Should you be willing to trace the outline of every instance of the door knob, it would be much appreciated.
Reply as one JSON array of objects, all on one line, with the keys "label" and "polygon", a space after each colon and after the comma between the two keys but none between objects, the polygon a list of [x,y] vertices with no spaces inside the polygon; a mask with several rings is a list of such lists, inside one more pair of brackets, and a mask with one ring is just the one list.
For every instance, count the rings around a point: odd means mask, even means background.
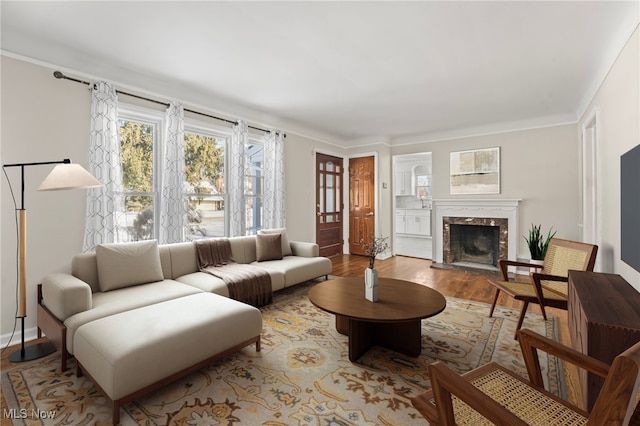
[{"label": "door knob", "polygon": [[374,212],[368,212],[370,213],[366,213],[366,216],[374,216]]},{"label": "door knob", "polygon": [[321,212],[317,212],[317,216],[321,216]]}]

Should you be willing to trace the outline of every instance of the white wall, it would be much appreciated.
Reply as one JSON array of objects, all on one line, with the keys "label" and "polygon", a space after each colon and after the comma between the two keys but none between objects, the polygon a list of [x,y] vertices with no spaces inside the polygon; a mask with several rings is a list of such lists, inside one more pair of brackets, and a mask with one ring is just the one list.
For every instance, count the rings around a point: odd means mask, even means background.
[{"label": "white wall", "polygon": [[640,143],[640,42],[639,29],[636,30],[621,53],[579,123],[580,129],[595,110],[598,115],[598,157],[600,164],[599,177],[601,185],[602,241],[598,255],[601,259],[604,272],[613,272],[621,275],[640,291],[640,274],[621,260],[620,246],[620,156]]},{"label": "white wall", "polygon": [[[52,75],[53,70],[2,56],[0,60],[2,69],[1,82],[2,101],[1,155],[2,164],[61,160],[67,158],[86,167],[88,166],[88,145],[90,106],[90,95],[86,85],[56,80]],[[35,336],[34,328],[36,321],[36,286],[48,272],[69,270],[71,256],[81,251],[82,245],[85,208],[85,190],[44,192],[34,191],[54,166],[34,166],[25,169],[25,197],[27,213],[27,286],[28,290],[26,327]],[[16,252],[16,227],[12,201],[6,179],[2,176],[1,230],[2,252],[0,301],[1,305],[0,329],[3,337],[12,330],[15,312]],[[20,173],[18,169],[7,169],[18,205],[20,204]],[[19,326],[15,342],[19,342]]]},{"label": "white wall", "polygon": [[[492,199],[499,198],[522,199],[520,204],[518,234],[524,237],[532,223],[541,224],[545,231],[552,227],[560,238],[579,239],[579,213],[578,142],[577,126],[573,123],[568,125],[462,138],[453,140],[434,141],[394,147],[392,151],[394,155],[428,151],[432,152],[432,186],[434,199],[449,198],[455,199],[466,198],[483,198]],[[501,190],[500,194],[465,196],[460,195],[452,196],[449,192],[449,152],[488,147],[500,147],[500,170]],[[524,238],[518,238],[517,257],[526,259],[530,257]]]}]

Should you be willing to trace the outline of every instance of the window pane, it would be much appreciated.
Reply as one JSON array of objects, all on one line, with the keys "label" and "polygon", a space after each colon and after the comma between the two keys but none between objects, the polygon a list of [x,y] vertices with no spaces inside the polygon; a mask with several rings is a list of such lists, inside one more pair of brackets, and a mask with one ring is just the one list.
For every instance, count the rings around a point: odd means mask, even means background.
[{"label": "window pane", "polygon": [[326,212],[335,212],[334,197],[334,189],[331,182],[329,181],[334,177],[330,175],[327,176],[328,179],[326,191]]},{"label": "window pane", "polygon": [[128,120],[119,120],[119,128],[123,175],[123,184],[125,192],[153,192],[153,143],[155,126],[151,124],[147,124]]},{"label": "window pane", "polygon": [[224,171],[224,152],[226,139],[192,132],[185,132],[184,146],[186,183],[184,187],[188,208],[188,226],[187,239],[191,240],[208,237],[221,237],[226,235],[225,230],[224,205],[225,200]]},{"label": "window pane", "polygon": [[245,214],[246,218],[245,235],[252,235],[262,228],[262,218],[263,214],[262,203],[262,198],[264,178],[263,174],[264,152],[264,146],[253,141],[246,146],[247,164],[245,172],[246,179],[245,184],[246,209]]},{"label": "window pane", "polygon": [[335,211],[338,212],[341,210],[342,198],[342,193],[340,185],[341,181],[341,180],[338,175],[337,177],[336,175],[336,202]]},{"label": "window pane", "polygon": [[185,192],[189,193],[220,194],[224,194],[224,151],[225,139],[189,132],[185,132],[185,171],[187,183]]},{"label": "window pane", "polygon": [[325,175],[326,174],[322,173],[319,176],[319,195],[320,193],[319,201],[319,205],[318,207],[319,211],[323,213],[326,212],[325,205],[325,192],[324,187]]},{"label": "window pane", "polygon": [[253,195],[260,194],[262,193],[262,187],[263,177],[262,168],[264,156],[264,150],[262,146],[253,144],[247,146],[247,162],[246,179],[245,193]]},{"label": "window pane", "polygon": [[208,237],[221,237],[225,235],[224,216],[224,196],[220,195],[192,195],[187,197],[188,203],[188,231],[187,240],[193,240]]},{"label": "window pane", "polygon": [[154,239],[154,215],[153,196],[145,195],[127,195],[125,198],[125,212],[126,227],[129,241],[136,241]]},{"label": "window pane", "polygon": [[249,196],[245,198],[247,202],[246,207],[246,235],[255,235],[260,228],[261,230],[262,207],[262,197]]}]

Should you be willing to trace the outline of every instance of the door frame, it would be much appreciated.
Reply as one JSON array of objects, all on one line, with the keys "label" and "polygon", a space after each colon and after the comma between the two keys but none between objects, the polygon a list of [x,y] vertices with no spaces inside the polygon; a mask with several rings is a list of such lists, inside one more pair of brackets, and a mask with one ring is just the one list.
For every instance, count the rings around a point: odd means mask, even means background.
[{"label": "door frame", "polygon": [[374,194],[375,198],[374,203],[374,236],[379,236],[380,225],[379,218],[381,209],[380,198],[381,198],[379,170],[379,160],[377,151],[369,151],[369,152],[347,155],[343,164],[345,175],[348,179],[342,179],[345,185],[344,194],[345,199],[344,203],[345,207],[344,212],[344,220],[347,225],[343,231],[344,235],[344,243],[343,252],[348,255],[349,251],[349,232],[350,208],[351,208],[349,199],[350,183],[348,178],[349,174],[349,160],[353,158],[369,157],[373,157],[374,161]]},{"label": "door frame", "polygon": [[[343,196],[342,201],[344,206],[348,205],[348,182],[345,181],[345,175],[348,179],[347,169],[348,165],[347,158],[345,154],[333,151],[316,148],[314,148],[312,156],[313,184],[313,188],[312,204],[313,208],[312,212],[313,216],[313,223],[312,227],[314,243],[318,243],[315,240],[317,236],[316,216],[316,193],[317,183],[316,158],[318,154],[328,155],[342,159],[343,165],[343,174],[342,178],[343,190]],[[347,254],[344,248],[345,244],[348,246],[345,241],[348,237],[348,221],[348,211],[343,209],[343,215],[342,219],[343,223],[343,253]],[[345,232],[347,233],[345,238]]]},{"label": "door frame", "polygon": [[[581,128],[581,165],[581,241],[595,244],[602,248],[602,185],[601,176],[602,171],[599,150],[600,141],[599,111],[596,107],[586,115]],[[597,256],[594,271],[602,271],[602,256]],[[594,239],[588,241],[590,236]]]}]

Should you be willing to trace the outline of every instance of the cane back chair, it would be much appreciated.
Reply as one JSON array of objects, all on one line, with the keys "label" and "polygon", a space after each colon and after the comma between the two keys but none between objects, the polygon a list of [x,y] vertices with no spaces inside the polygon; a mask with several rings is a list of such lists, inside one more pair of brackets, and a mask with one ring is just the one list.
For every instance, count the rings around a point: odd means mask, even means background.
[{"label": "cane back chair", "polygon": [[[640,384],[640,342],[618,355],[611,366],[581,353],[529,330],[523,329],[517,333],[529,377],[529,381],[493,362],[461,375],[454,372],[439,361],[429,366],[432,389],[412,398],[412,405],[433,425],[447,426],[454,425],[468,425],[477,426],[493,424],[515,426],[527,425],[558,426],[588,425],[592,426],[611,425],[622,426],[639,424],[640,416],[636,409],[638,402],[638,391]],[[605,378],[604,384],[591,412],[587,412],[545,390],[537,350],[541,350]]]},{"label": "cane back chair", "polygon": [[[495,287],[495,292],[489,315],[492,318],[499,295],[501,291],[522,302],[522,307],[516,330],[516,336],[523,323],[529,303],[539,304],[545,321],[547,318],[545,306],[567,310],[567,287],[569,270],[593,271],[598,247],[596,245],[557,238],[552,238],[550,242],[542,266],[525,262],[500,259],[499,264],[502,275],[502,280],[489,279],[489,283]],[[509,266],[536,268],[541,268],[540,272],[532,272],[526,282],[511,280],[508,271]]]}]

